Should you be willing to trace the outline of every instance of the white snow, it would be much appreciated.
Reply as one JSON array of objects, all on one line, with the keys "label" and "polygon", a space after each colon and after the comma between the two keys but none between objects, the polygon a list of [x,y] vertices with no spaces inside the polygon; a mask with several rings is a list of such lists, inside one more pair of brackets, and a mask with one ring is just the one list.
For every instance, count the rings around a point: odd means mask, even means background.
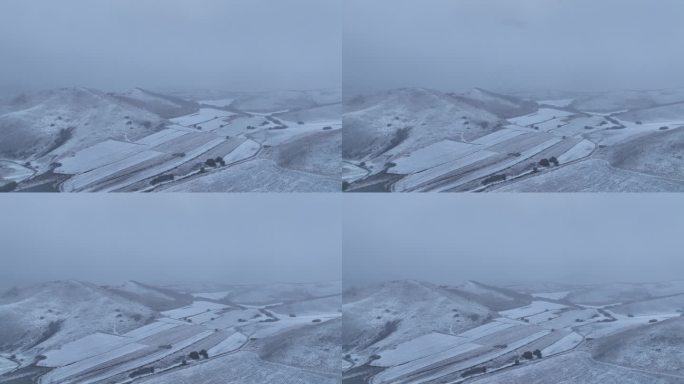
[{"label": "white snow", "polygon": [[197,113],[189,115],[183,116],[177,118],[171,119],[172,122],[179,125],[187,127],[192,127],[196,125],[200,125],[206,122],[227,117],[234,115],[234,113],[212,108],[201,108]]},{"label": "white snow", "polygon": [[0,356],[0,375],[11,371],[18,367],[18,365],[12,361],[7,359]]},{"label": "white snow", "polygon": [[48,367],[54,367],[67,365],[88,358],[99,355],[120,347],[131,342],[130,338],[108,334],[100,333],[96,333],[87,336],[80,339],[63,345],[61,348],[49,351],[43,354],[47,358],[39,361],[37,365]]},{"label": "white snow", "polygon": [[550,302],[546,301],[533,301],[530,305],[509,310],[500,312],[501,315],[509,318],[516,319],[525,318],[534,315],[542,313],[552,313],[552,311],[567,308],[567,306],[560,304]]},{"label": "white snow", "polygon": [[371,365],[386,367],[394,366],[406,363],[413,360],[451,350],[463,344],[468,344],[468,339],[462,337],[433,332],[413,339],[398,345],[393,349],[385,350],[380,354],[381,358],[371,362]]},{"label": "white snow", "polygon": [[342,165],[342,172],[343,170],[342,176],[343,180],[348,182],[352,182],[360,179],[368,175],[368,171],[354,164],[344,161]]},{"label": "white snow", "polygon": [[[276,314],[281,320],[274,322],[259,322],[250,324],[250,328],[254,331],[249,335],[260,339],[268,337],[293,329],[314,324],[318,324],[341,317],[341,313],[332,313],[330,314],[308,315],[298,316],[293,318],[282,314]],[[319,322],[315,323],[313,321],[316,320],[320,320]]]},{"label": "white snow", "polygon": [[504,322],[495,320],[490,322],[469,330],[459,334],[459,336],[464,337],[471,340],[475,340],[492,334],[502,330],[510,328],[519,324],[512,322]]},{"label": "white snow", "polygon": [[86,172],[130,157],[135,154],[147,150],[146,146],[137,144],[113,140],[106,140],[77,152],[72,156],[63,158],[59,161],[62,165],[55,170],[57,173],[72,174],[77,174]]},{"label": "white snow", "polygon": [[472,144],[463,143],[451,140],[444,140],[432,144],[417,150],[405,156],[392,160],[396,165],[389,170],[389,172],[399,174],[409,174],[422,171],[460,158],[479,150],[480,148]]},{"label": "white snow", "polygon": [[122,335],[122,336],[130,338],[136,340],[141,340],[148,337],[169,329],[171,329],[179,325],[179,323],[162,321],[164,319],[159,319],[161,320],[155,322],[136,329]]},{"label": "white snow", "polygon": [[223,158],[227,165],[229,165],[239,161],[244,160],[255,155],[261,148],[260,144],[252,140],[247,140],[241,144],[234,150],[227,155],[223,157]]},{"label": "white snow", "polygon": [[537,102],[540,104],[544,104],[556,107],[566,107],[570,105],[574,100],[573,98],[566,98],[564,99],[559,99],[541,100]]},{"label": "white snow", "polygon": [[553,300],[558,300],[562,299],[567,296],[570,292],[571,291],[560,291],[556,292],[549,292],[533,293],[532,296],[535,297],[548,299]]},{"label": "white snow", "polygon": [[173,345],[171,349],[160,349],[153,353],[147,355],[143,358],[130,361],[117,366],[111,369],[100,371],[98,375],[91,376],[85,381],[82,383],[96,383],[113,376],[151,363],[157,361],[166,356],[171,355],[196,343],[204,339],[213,334],[213,331],[206,331],[193,336]]},{"label": "white snow", "polygon": [[227,308],[228,306],[224,304],[219,304],[211,302],[203,301],[195,301],[191,305],[184,307],[163,312],[161,313],[165,316],[170,317],[174,319],[183,319],[189,317],[195,316],[207,312],[211,312],[217,310],[221,310]]},{"label": "white snow", "polygon": [[517,129],[504,128],[504,129],[499,130],[471,141],[472,144],[478,144],[486,147],[494,145],[512,138],[520,135],[527,132],[525,130]]},{"label": "white snow", "polygon": [[63,185],[63,189],[66,191],[71,191],[78,190],[128,168],[136,165],[145,161],[150,160],[158,156],[162,156],[163,154],[159,152],[148,150],[143,151],[121,160],[75,176],[67,180]]},{"label": "white snow", "polygon": [[[463,354],[482,347],[481,345],[473,343],[463,343],[447,350],[441,351],[427,356],[412,360],[402,364],[394,366],[384,371],[376,377],[379,379],[388,377],[393,379],[440,362]],[[372,382],[374,383],[378,382],[375,378]],[[411,356],[404,356],[410,360]],[[378,381],[382,383],[386,381]]]},{"label": "white snow", "polygon": [[247,340],[247,336],[246,336],[239,332],[235,332],[227,338],[207,351],[209,356],[213,356],[234,351],[241,347]]},{"label": "white snow", "polygon": [[575,347],[583,341],[583,337],[575,332],[571,332],[571,333],[565,336],[553,344],[547,347],[542,350],[542,356],[547,356],[567,351]]},{"label": "white snow", "polygon": [[235,99],[236,98],[225,98],[227,99],[207,100],[202,100],[198,102],[201,104],[208,105],[216,107],[226,107],[230,105]]},{"label": "white snow", "polygon": [[226,297],[231,291],[219,291],[217,292],[209,292],[197,293],[193,293],[192,296],[196,298],[204,298],[214,300],[220,300]]},{"label": "white snow", "polygon": [[574,115],[574,113],[560,110],[556,109],[544,108],[540,108],[537,112],[527,115],[513,118],[508,121],[512,123],[521,126],[525,127],[533,125],[550,120]]},{"label": "white snow", "polygon": [[588,140],[584,139],[574,146],[569,150],[558,157],[558,160],[561,164],[580,159],[590,155],[594,150],[596,146],[594,143]]},{"label": "white snow", "polygon": [[521,152],[521,155],[512,159],[512,160],[500,162],[492,166],[469,173],[462,178],[456,180],[452,183],[447,184],[434,190],[437,191],[444,191],[475,180],[500,171],[512,166],[556,144],[563,140],[559,137],[554,137],[540,144]]},{"label": "white snow", "polygon": [[[508,344],[506,348],[500,349],[495,349],[488,353],[480,354],[476,357],[446,365],[441,369],[436,369],[434,374],[423,377],[414,383],[425,383],[430,382],[442,376],[484,363],[504,354],[508,353],[528,344],[550,333],[547,329],[520,339]],[[373,384],[388,383],[393,383],[398,377],[427,367],[448,358],[451,356],[439,356],[442,360],[438,360],[438,355],[434,355],[427,358],[418,360],[405,364],[387,369],[374,377],[372,381]],[[464,344],[464,351],[456,351],[461,354],[476,348],[467,349],[470,346],[482,347],[476,343]]]},{"label": "white snow", "polygon": [[34,172],[29,168],[16,163],[12,161],[8,161],[0,160],[0,184],[1,186],[3,181],[12,181],[19,182],[33,176]]},{"label": "white snow", "polygon": [[88,370],[110,361],[149,347],[148,346],[134,343],[130,343],[108,351],[99,355],[95,356],[61,367],[55,369],[42,376],[40,380],[40,384],[54,383],[58,383],[81,372]]},{"label": "white snow", "polygon": [[481,160],[487,159],[496,153],[484,150],[481,150],[452,161],[421,172],[415,173],[408,176],[396,183],[398,190],[410,189],[421,185],[439,177],[467,166]]},{"label": "white snow", "polygon": [[141,139],[136,141],[136,143],[141,144],[152,146],[156,146],[168,141],[182,136],[189,132],[185,130],[176,129],[172,128],[168,128],[160,131],[147,136]]}]

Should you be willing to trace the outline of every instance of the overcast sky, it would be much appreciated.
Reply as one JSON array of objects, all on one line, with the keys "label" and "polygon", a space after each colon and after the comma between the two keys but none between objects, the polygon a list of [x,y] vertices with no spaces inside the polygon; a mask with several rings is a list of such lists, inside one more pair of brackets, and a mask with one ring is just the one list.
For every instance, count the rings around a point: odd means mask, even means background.
[{"label": "overcast sky", "polygon": [[345,285],[363,284],[396,279],[415,279],[447,284],[473,280],[490,283],[545,282],[587,283],[612,281],[655,281],[684,279],[684,259],[682,255],[682,235],[684,231],[684,196],[673,194],[503,194],[429,194],[399,194],[365,195],[356,194],[344,200],[343,279]]},{"label": "overcast sky", "polygon": [[109,90],[121,90],[138,86],[160,90],[185,88],[239,90],[304,89],[340,87],[341,75],[341,0],[58,0],[1,0],[0,5],[0,91],[77,86],[83,86]]},{"label": "overcast sky", "polygon": [[344,4],[344,86],[347,93],[367,92],[390,88],[417,86],[454,91],[480,87],[498,91],[552,89],[583,90],[600,90],[684,87],[684,52],[681,48],[684,35],[684,2],[677,0],[375,0],[346,0]]},{"label": "overcast sky", "polygon": [[114,283],[132,279],[154,283],[215,282],[235,283],[300,282],[341,279],[341,218],[339,200],[335,194],[156,194],[34,195],[6,194],[0,201],[0,229],[2,248],[0,252],[0,287],[48,280],[75,279],[101,283]]}]

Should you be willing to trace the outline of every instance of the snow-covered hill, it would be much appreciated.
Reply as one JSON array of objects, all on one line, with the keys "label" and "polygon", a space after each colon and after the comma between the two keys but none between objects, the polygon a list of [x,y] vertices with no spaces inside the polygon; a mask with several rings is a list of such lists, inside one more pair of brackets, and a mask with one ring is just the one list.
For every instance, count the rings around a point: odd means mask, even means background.
[{"label": "snow-covered hill", "polygon": [[493,92],[479,88],[474,88],[462,94],[452,94],[458,99],[477,107],[492,113],[502,118],[510,118],[525,115],[536,112],[538,108],[537,102],[516,97]]},{"label": "snow-covered hill", "polygon": [[38,168],[44,170],[60,158],[108,139],[128,141],[150,134],[159,129],[162,119],[158,115],[120,100],[115,97],[96,90],[83,88],[65,88],[24,96],[12,105],[11,111],[0,116],[0,131],[3,137],[0,141],[0,156],[31,162]]},{"label": "snow-covered hill", "polygon": [[136,88],[123,93],[119,93],[111,94],[116,98],[137,107],[154,113],[164,118],[173,118],[197,112],[199,108],[198,103],[182,99],[181,98],[157,93],[140,88]]},{"label": "snow-covered hill", "polygon": [[129,281],[120,285],[105,287],[110,291],[118,295],[139,303],[158,311],[164,311],[192,304],[193,298],[190,294],[182,294],[169,289],[156,287],[135,281]]},{"label": "snow-covered hill", "polygon": [[342,98],[340,89],[328,89],[324,90],[297,90],[264,92],[245,94],[237,97],[230,106],[248,112],[266,113],[285,112],[294,110],[307,109],[313,108],[329,104],[336,104],[341,102]]},{"label": "snow-covered hill", "polygon": [[158,315],[155,311],[141,304],[118,295],[104,288],[88,283],[76,281],[57,281],[23,288],[15,288],[5,293],[0,300],[0,350],[8,352],[25,352],[29,356],[36,356],[40,351],[58,347],[66,343],[97,332],[121,334],[141,326],[153,320]]},{"label": "snow-covered hill", "polygon": [[358,364],[362,364],[376,352],[387,349],[420,336],[435,332],[452,334],[472,328],[490,320],[495,314],[483,305],[433,284],[410,280],[384,283],[365,288],[345,291],[343,307],[343,330],[345,350],[354,354]]},{"label": "snow-covered hill", "polygon": [[358,96],[345,103],[344,123],[343,154],[344,159],[373,162],[373,168],[383,168],[384,162],[389,161],[395,156],[407,153],[444,139],[463,140],[472,140],[493,131],[500,119],[493,114],[445,93],[438,91],[421,88],[405,88],[365,96]]},{"label": "snow-covered hill", "polygon": [[500,311],[523,306],[529,304],[532,300],[531,296],[519,293],[509,289],[501,288],[474,281],[469,281],[450,289],[451,291],[455,292],[464,297],[469,297],[495,311]]}]

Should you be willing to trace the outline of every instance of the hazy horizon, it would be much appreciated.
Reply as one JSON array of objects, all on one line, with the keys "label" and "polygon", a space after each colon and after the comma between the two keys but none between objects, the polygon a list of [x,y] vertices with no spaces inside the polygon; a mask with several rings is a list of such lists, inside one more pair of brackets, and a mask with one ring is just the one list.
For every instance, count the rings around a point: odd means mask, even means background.
[{"label": "hazy horizon", "polygon": [[246,91],[341,88],[341,5],[339,0],[293,0],[286,3],[270,0],[203,0],[192,2],[180,0],[107,0],[95,2],[84,0],[67,0],[56,2],[41,0],[8,0],[0,3],[0,46],[4,50],[3,70],[0,74],[0,89],[9,94],[64,87],[85,87],[113,91],[120,91],[140,87],[162,92],[183,89],[218,89]]},{"label": "hazy horizon", "polygon": [[660,194],[658,199],[645,199],[640,194],[575,194],[570,200],[566,194],[461,194],[456,199],[449,195],[407,195],[358,195],[344,200],[343,279],[345,286],[362,285],[394,280],[412,279],[442,284],[452,284],[472,280],[494,285],[543,282],[589,284],[605,282],[650,282],[682,280],[678,238],[684,231],[684,208],[677,194]]},{"label": "hazy horizon", "polygon": [[512,2],[505,0],[379,0],[375,1],[349,0],[344,3],[343,77],[346,94],[367,93],[403,87],[423,87],[456,92],[478,87],[500,92],[552,90],[581,91],[608,91],[628,89],[684,88],[684,77],[679,69],[684,65],[684,55],[679,47],[684,27],[678,18],[684,11],[684,3],[671,0],[652,2],[644,0],[609,0],[598,2],[586,0],[521,0]]},{"label": "hazy horizon", "polygon": [[217,282],[228,284],[257,284],[281,282],[339,281],[341,257],[340,207],[335,196],[316,194],[173,194],[167,195],[131,194],[59,195],[5,195],[0,201],[0,209],[4,214],[0,222],[0,231],[3,235],[2,268],[0,272],[0,288],[58,280],[78,280],[101,284],[112,284],[132,280],[161,285],[184,283]]}]

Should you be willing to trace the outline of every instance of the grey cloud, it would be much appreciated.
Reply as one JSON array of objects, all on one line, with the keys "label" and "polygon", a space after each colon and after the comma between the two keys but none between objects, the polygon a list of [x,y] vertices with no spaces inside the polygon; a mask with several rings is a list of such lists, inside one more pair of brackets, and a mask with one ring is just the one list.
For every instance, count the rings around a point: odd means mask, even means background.
[{"label": "grey cloud", "polygon": [[348,94],[400,87],[417,86],[453,91],[479,87],[500,91],[551,89],[582,90],[600,90],[684,87],[684,76],[680,69],[684,64],[684,55],[680,48],[684,27],[679,19],[684,12],[684,3],[678,1],[616,0],[597,1],[585,0],[423,0],[349,0],[344,3],[344,87]]},{"label": "grey cloud", "polygon": [[684,200],[680,195],[610,194],[519,194],[465,195],[355,195],[344,199],[343,277],[345,284],[357,284],[396,279],[416,279],[444,283],[460,282],[471,279],[494,283],[525,282],[552,282],[651,281],[681,279],[684,266],[681,256],[680,237],[684,230]]},{"label": "grey cloud", "polygon": [[254,283],[340,280],[341,256],[340,206],[335,194],[262,194],[176,194],[161,196],[124,194],[120,195],[6,195],[0,200],[2,247],[0,258],[0,287],[16,284],[65,279],[74,279],[107,283],[133,279],[157,283],[194,282]]},{"label": "grey cloud", "polygon": [[104,0],[100,1],[80,0],[7,0],[0,3],[0,48],[3,57],[0,75],[0,90],[13,91],[75,86],[93,87],[108,90],[121,90],[138,86],[162,90],[207,88],[234,91],[340,87],[341,8],[339,0],[293,0],[289,1],[261,0]]}]

